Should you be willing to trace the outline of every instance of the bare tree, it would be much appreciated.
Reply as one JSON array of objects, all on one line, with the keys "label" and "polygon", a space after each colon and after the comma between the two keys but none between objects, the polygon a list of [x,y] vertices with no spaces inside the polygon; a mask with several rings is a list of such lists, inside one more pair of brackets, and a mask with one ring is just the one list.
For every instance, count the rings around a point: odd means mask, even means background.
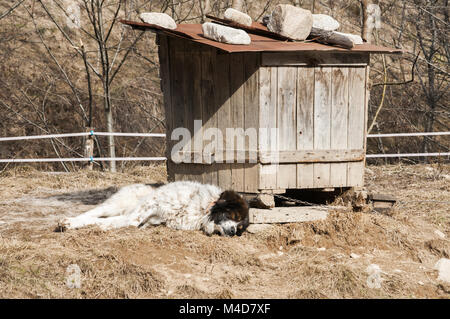
[{"label": "bare tree", "polygon": [[11,13],[25,1],[26,0],[20,0],[18,1],[12,6],[4,12],[0,14],[0,19],[1,19],[7,16]]},{"label": "bare tree", "polygon": [[[125,27],[121,30],[119,40],[114,41],[112,36],[113,30],[117,24],[119,15],[126,1],[120,0],[106,3],[105,1],[97,0],[90,1],[86,0],[82,0],[80,7],[82,14],[86,16],[89,22],[87,29],[79,25],[80,31],[79,36],[85,38],[81,45],[76,44],[79,42],[68,34],[60,24],[47,5],[41,0],[38,1],[51,20],[57,27],[64,37],[71,45],[85,65],[89,88],[91,90],[92,81],[90,79],[91,72],[97,77],[101,84],[103,96],[103,104],[105,113],[106,127],[108,132],[114,132],[113,105],[111,98],[111,86],[118,73],[126,62],[127,58],[137,42],[142,37],[143,31],[132,41],[125,48]],[[114,158],[116,154],[114,136],[108,136],[108,151],[109,157]],[[57,9],[68,17],[70,16],[62,4],[58,1],[54,1]],[[117,171],[115,161],[110,161],[110,170],[113,172]],[[92,125],[92,105],[90,105],[89,127]],[[87,52],[97,52],[90,62]],[[87,43],[94,43],[95,49],[86,49]],[[99,67],[94,66],[98,60]]]},{"label": "bare tree", "polygon": [[[424,113],[423,123],[424,129],[427,133],[433,131],[436,120],[437,112],[439,105],[448,110],[449,70],[450,54],[448,40],[449,28],[448,1],[431,0],[427,2],[427,6],[424,6],[422,1],[414,0],[412,4],[415,6],[417,14],[412,17],[414,19],[418,46],[424,58],[424,63],[417,66],[418,79],[427,103],[428,110]],[[428,152],[430,147],[431,139],[425,137],[422,142],[422,152]]]}]

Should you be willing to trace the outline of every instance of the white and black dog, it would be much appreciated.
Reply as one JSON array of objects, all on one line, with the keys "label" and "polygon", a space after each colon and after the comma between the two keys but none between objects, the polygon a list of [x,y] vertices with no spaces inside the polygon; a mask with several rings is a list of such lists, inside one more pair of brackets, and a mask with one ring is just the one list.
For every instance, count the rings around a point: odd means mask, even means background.
[{"label": "white and black dog", "polygon": [[241,235],[249,225],[248,213],[249,209],[246,201],[238,194],[232,190],[222,191],[218,186],[187,181],[180,181],[167,184],[157,188],[142,184],[136,184],[123,187],[116,193],[100,205],[91,210],[76,217],[63,220],[55,230],[60,231],[67,229],[75,229],[90,225],[97,225],[104,230],[128,226],[143,227],[150,225],[165,225],[170,228],[182,230],[203,230],[207,235],[218,234],[228,236]]}]

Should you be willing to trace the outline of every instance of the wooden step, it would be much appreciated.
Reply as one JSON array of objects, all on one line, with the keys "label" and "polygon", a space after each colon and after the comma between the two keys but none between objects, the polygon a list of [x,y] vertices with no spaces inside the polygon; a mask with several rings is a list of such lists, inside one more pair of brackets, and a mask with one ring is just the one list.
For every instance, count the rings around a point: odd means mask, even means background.
[{"label": "wooden step", "polygon": [[250,208],[249,213],[249,219],[250,223],[255,224],[280,223],[306,222],[322,220],[326,220],[329,210],[345,210],[347,207],[339,206],[297,206],[295,207],[277,207],[270,209],[266,209]]}]

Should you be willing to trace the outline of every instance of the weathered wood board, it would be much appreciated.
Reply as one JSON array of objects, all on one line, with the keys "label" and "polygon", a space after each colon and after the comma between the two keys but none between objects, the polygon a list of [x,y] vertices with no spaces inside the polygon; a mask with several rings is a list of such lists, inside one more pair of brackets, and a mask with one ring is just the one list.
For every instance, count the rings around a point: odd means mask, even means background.
[{"label": "weathered wood board", "polygon": [[307,206],[303,207],[277,207],[270,209],[264,209],[250,208],[249,213],[249,222],[253,224],[270,223],[280,223],[303,222],[308,222],[312,221],[325,220],[328,215],[328,209],[323,207],[315,206]]},{"label": "weathered wood board", "polygon": [[[219,185],[223,188],[247,193],[274,192],[279,193],[286,189],[349,187],[358,187],[363,185],[367,112],[366,74],[369,54],[303,53],[241,53],[225,54],[212,48],[173,37],[159,35],[161,85],[163,90],[168,137],[167,144],[167,156],[176,142],[169,137],[174,128],[185,127],[190,131],[191,137],[186,143],[188,147],[179,154],[184,162],[177,164],[167,160],[169,180],[192,180]],[[220,132],[220,138],[206,134],[207,129],[217,128]],[[256,145],[251,145],[248,135],[252,128],[256,135]],[[203,122],[200,129],[194,126],[195,120]],[[254,156],[258,156],[256,164],[247,162]],[[231,134],[227,134],[227,128],[238,128]],[[233,153],[231,160],[226,157]]]}]

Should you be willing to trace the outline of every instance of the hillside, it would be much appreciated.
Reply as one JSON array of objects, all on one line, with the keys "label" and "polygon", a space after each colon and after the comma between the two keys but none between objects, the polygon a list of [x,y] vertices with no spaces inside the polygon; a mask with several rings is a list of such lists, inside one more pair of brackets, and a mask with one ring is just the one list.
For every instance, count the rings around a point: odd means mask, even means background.
[{"label": "hillside", "polygon": [[[101,132],[107,130],[108,109],[114,132],[165,132],[164,112],[159,82],[159,65],[154,34],[147,32],[142,34],[120,24],[119,19],[139,20],[138,13],[151,11],[166,12],[179,23],[198,23],[203,20],[198,1],[108,1],[101,9],[105,36],[111,24],[111,31],[102,48],[99,44],[83,1],[70,0],[46,1],[24,1],[7,15],[3,16],[18,1],[8,0],[0,3],[0,50],[0,136],[15,136],[86,131],[90,126]],[[448,1],[433,0],[420,2],[410,0],[400,1],[384,0],[375,2],[381,7],[382,27],[373,31],[372,42],[391,47],[403,48],[405,52],[401,57],[376,55],[372,56],[370,77],[372,85],[369,107],[369,126],[373,126],[371,133],[441,131],[449,131],[448,78],[449,70],[448,25]],[[0,158],[47,157],[78,157],[82,155],[82,138],[69,138],[64,140],[54,139],[29,142],[25,141],[2,143],[0,147]],[[368,153],[428,152],[448,152],[450,145],[448,137],[369,139]],[[341,31],[359,34],[361,30],[361,13],[359,2],[354,0],[332,1],[306,1],[290,1],[316,13],[330,14],[341,23]],[[116,156],[160,156],[164,154],[164,146],[161,140],[140,138],[122,138],[116,138]],[[263,1],[244,1],[244,8],[255,20],[259,20],[277,4],[284,1],[267,0]],[[211,13],[219,17],[232,1],[211,1]],[[35,164],[39,168],[73,171],[79,164]],[[99,137],[96,142],[95,156],[107,155],[107,139]],[[118,69],[106,94],[104,88],[105,79]],[[106,52],[109,57],[109,73],[105,73],[102,57]],[[416,53],[419,57],[411,75],[411,69]],[[135,165],[131,163],[122,163],[119,169]],[[416,162],[422,159],[412,158],[408,162]],[[395,84],[383,86],[384,81]],[[381,104],[380,112],[373,121]]]}]

